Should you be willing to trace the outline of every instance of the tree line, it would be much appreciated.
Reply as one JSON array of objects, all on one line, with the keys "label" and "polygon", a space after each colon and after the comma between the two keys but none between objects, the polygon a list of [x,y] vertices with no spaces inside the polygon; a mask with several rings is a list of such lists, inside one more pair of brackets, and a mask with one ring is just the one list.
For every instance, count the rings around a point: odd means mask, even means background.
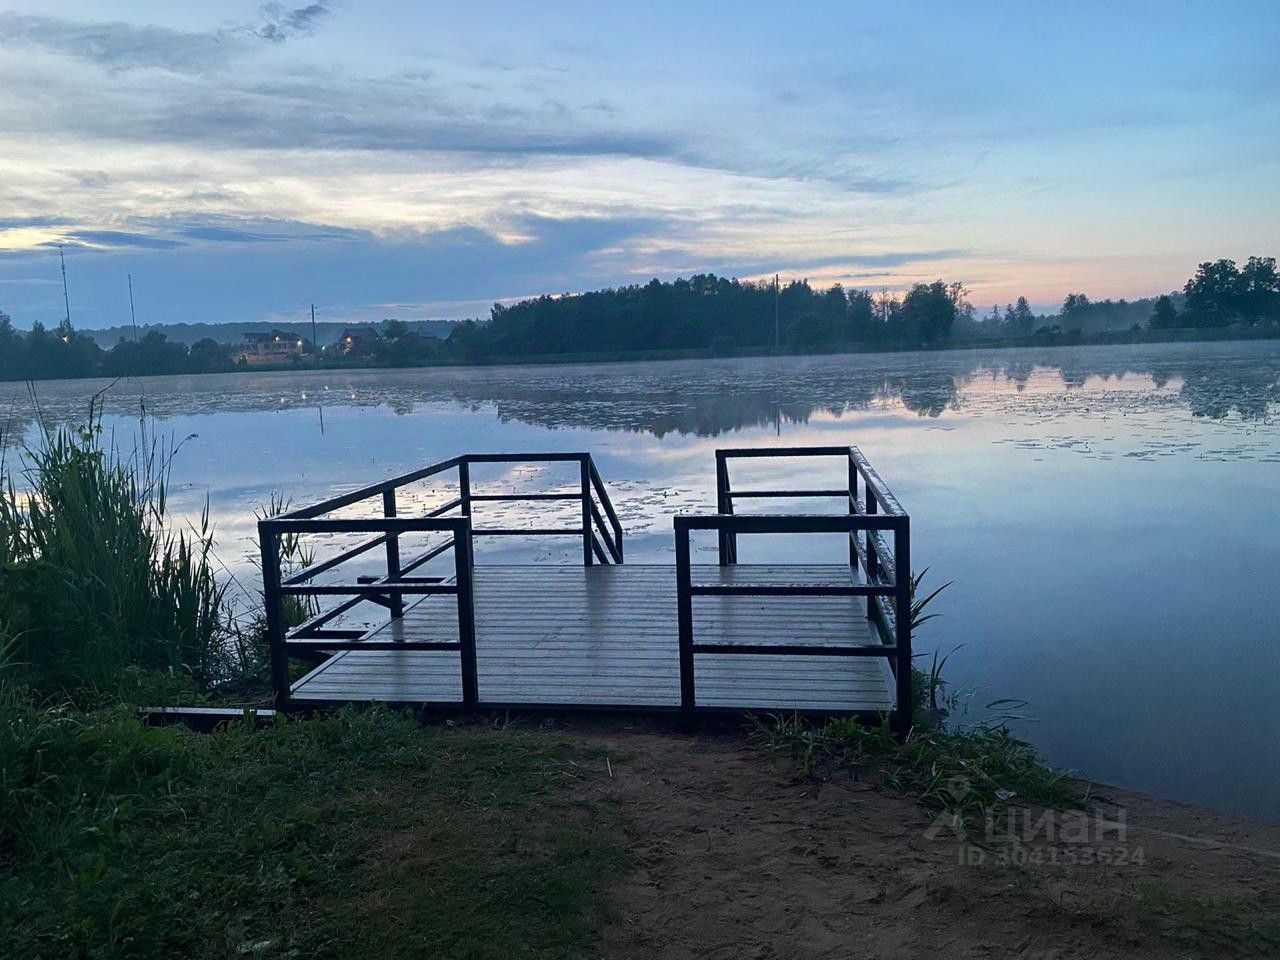
[{"label": "tree line", "polygon": [[121,338],[111,350],[103,350],[91,336],[77,331],[65,320],[51,331],[38,321],[26,332],[17,330],[8,314],[0,310],[0,380],[77,378],[100,376],[108,377],[220,372],[235,369],[239,348],[206,337],[189,346],[170,340],[161,331],[151,330],[136,340]]},{"label": "tree line", "polygon": [[709,350],[715,353],[778,348],[798,352],[847,342],[871,345],[911,344],[927,348],[948,340],[958,317],[972,313],[962,284],[939,281],[914,285],[903,297],[841,287],[817,289],[806,280],[793,280],[784,285],[698,274],[691,277],[559,296],[546,295],[511,305],[495,304],[487,322],[467,321],[448,338],[454,350],[471,359],[564,354],[616,354],[652,351]]},{"label": "tree line", "polygon": [[[1280,324],[1280,279],[1274,257],[1250,257],[1242,267],[1227,259],[1202,263],[1180,292],[1136,300],[1091,300],[1085,293],[1068,293],[1057,315],[1035,314],[1025,296],[979,317],[962,283],[917,283],[902,295],[833,286],[821,290],[802,279],[783,284],[726,278],[708,274],[557,296],[546,295],[509,305],[495,304],[487,320],[458,322],[444,341],[394,320],[368,327],[353,347],[327,350],[317,359],[307,343],[308,364],[384,366],[479,362],[537,356],[607,356],[685,351],[719,354],[771,351],[804,352],[846,346],[863,349],[907,348],[926,349],[957,341],[1054,341],[1058,335],[1086,336],[1114,330],[1220,328],[1235,325]],[[218,372],[237,369],[240,348],[205,337],[188,346],[154,329],[135,339],[123,337],[108,351],[65,321],[52,331],[37,323],[24,334],[0,311],[0,380]]]},{"label": "tree line", "polygon": [[1025,297],[978,317],[962,283],[918,283],[902,296],[841,287],[816,289],[803,279],[778,286],[768,281],[741,281],[708,274],[555,297],[545,295],[509,306],[495,303],[487,322],[466,322],[449,337],[452,352],[470,360],[534,355],[626,353],[644,351],[709,349],[712,353],[780,349],[795,352],[852,344],[868,348],[930,348],[952,341],[1017,339],[1063,335],[1085,336],[1116,330],[1224,327],[1234,324],[1280,323],[1280,280],[1274,258],[1251,257],[1242,269],[1229,259],[1203,263],[1179,294],[1133,300],[1092,300],[1084,293],[1068,293],[1057,315],[1036,314]]}]

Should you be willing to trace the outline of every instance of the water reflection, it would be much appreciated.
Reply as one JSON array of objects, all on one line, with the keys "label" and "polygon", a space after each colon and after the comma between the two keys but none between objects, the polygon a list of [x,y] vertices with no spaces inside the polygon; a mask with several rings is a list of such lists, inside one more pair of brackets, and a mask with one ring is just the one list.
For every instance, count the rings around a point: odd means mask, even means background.
[{"label": "water reflection", "polygon": [[[934,420],[963,411],[1016,415],[1026,411],[1026,394],[1057,397],[1065,410],[1078,408],[1071,395],[1084,395],[1096,410],[1124,414],[1156,405],[1211,419],[1267,420],[1280,408],[1280,347],[1266,343],[1093,347],[1006,351],[969,351],[617,365],[439,370],[393,370],[152,378],[111,384],[76,380],[38,385],[42,414],[51,422],[73,422],[83,417],[90,393],[105,388],[108,413],[127,414],[144,411],[161,419],[178,415],[316,408],[321,428],[325,406],[382,407],[403,416],[431,403],[469,410],[494,409],[499,419],[541,426],[633,431],[661,438],[670,435],[712,437],[742,429],[807,423],[817,414],[837,416],[860,410],[899,410]],[[8,435],[15,436],[32,425],[36,412],[22,385],[0,386],[0,397],[9,392]],[[1041,415],[1053,415],[1052,404],[1034,404]]]}]

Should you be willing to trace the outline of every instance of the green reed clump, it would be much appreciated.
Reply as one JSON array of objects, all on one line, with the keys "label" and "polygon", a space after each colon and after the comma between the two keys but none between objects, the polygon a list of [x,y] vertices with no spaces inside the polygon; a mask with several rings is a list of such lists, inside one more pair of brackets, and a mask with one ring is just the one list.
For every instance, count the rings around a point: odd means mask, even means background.
[{"label": "green reed clump", "polygon": [[17,475],[0,463],[0,618],[16,641],[16,656],[30,691],[40,697],[113,698],[146,686],[138,675],[153,673],[188,679],[203,689],[224,675],[228,667],[227,626],[223,612],[224,588],[215,578],[208,511],[189,529],[175,529],[167,520],[167,491],[172,450],[150,436],[143,424],[138,445],[127,456],[105,442],[96,404],[85,427],[44,430],[39,443],[24,451]]},{"label": "green reed clump", "polygon": [[[1054,807],[1078,806],[1084,801],[1067,772],[1046,767],[1031,745],[1013,736],[1006,725],[1017,716],[1009,711],[1026,705],[1023,701],[1000,700],[987,705],[998,714],[989,722],[962,727],[951,719],[961,699],[943,673],[950,655],[934,652],[928,671],[912,666],[913,728],[902,738],[897,737],[886,722],[873,726],[851,718],[836,718],[817,724],[797,714],[753,718],[750,736],[754,743],[769,750],[789,752],[805,775],[848,768],[919,797],[923,803],[964,816],[990,810],[1014,800]],[[928,612],[929,605],[953,583],[947,582],[925,595],[923,584],[928,568],[910,577],[912,634],[940,614]]]},{"label": "green reed clump", "polygon": [[769,750],[789,752],[806,776],[850,768],[879,782],[914,795],[929,806],[963,814],[978,813],[1013,801],[1059,808],[1081,806],[1085,801],[1068,772],[1047,767],[1031,745],[1013,736],[1003,723],[956,729],[915,727],[901,740],[886,725],[870,725],[851,718],[837,718],[818,724],[797,715],[754,718],[750,736],[754,743]]}]

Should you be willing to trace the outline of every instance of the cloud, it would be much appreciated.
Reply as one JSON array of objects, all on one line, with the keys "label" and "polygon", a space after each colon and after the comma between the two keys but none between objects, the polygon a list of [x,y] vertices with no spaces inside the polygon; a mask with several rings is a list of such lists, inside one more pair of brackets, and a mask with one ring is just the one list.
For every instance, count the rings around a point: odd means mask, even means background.
[{"label": "cloud", "polygon": [[80,23],[48,17],[0,14],[0,46],[27,45],[112,74],[109,84],[46,62],[0,64],[0,86],[10,90],[0,97],[0,128],[36,135],[55,129],[59,136],[150,145],[161,143],[258,150],[364,150],[397,153],[429,152],[507,158],[611,156],[665,160],[691,167],[771,177],[830,182],[856,193],[891,195],[917,190],[915,178],[899,170],[887,175],[850,158],[847,145],[805,143],[779,128],[771,138],[724,136],[682,106],[688,93],[653,88],[658,103],[607,96],[562,68],[494,62],[462,64],[437,57],[431,65],[397,66],[381,74],[356,74],[342,61],[320,64],[271,61],[269,51],[290,38],[306,36],[334,15],[326,2],[290,8],[268,3],[259,22],[197,32],[116,22]]},{"label": "cloud", "polygon": [[974,251],[961,249],[900,251],[871,254],[847,254],[805,261],[806,266],[896,267],[918,262],[951,260],[974,255]]},{"label": "cloud", "polygon": [[81,23],[49,17],[0,13],[0,44],[8,46],[30,46],[113,70],[157,68],[183,73],[201,73],[224,62],[228,55],[230,38],[221,32],[187,32],[152,26],[137,26],[122,22]]},{"label": "cloud", "polygon": [[247,243],[272,242],[280,242],[289,238],[281,236],[274,236],[226,227],[206,226],[195,226],[179,229],[179,234],[190,239],[212,242]]},{"label": "cloud", "polygon": [[278,3],[267,3],[261,9],[264,23],[252,29],[253,34],[259,38],[272,43],[281,43],[294,36],[311,34],[318,24],[331,14],[326,3],[313,3],[303,7],[287,9]]},{"label": "cloud", "polygon": [[[107,248],[171,249],[182,246],[180,241],[145,234],[114,230],[74,230],[63,234],[63,242],[70,247],[77,246]],[[44,246],[54,246],[58,242],[50,241]]]},{"label": "cloud", "polygon": [[112,73],[111,83],[43,61],[0,63],[0,128],[35,135],[56,130],[59,136],[150,144],[173,143],[256,149],[346,149],[397,152],[425,151],[513,156],[675,156],[680,146],[671,138],[624,125],[613,115],[599,110],[598,97],[579,107],[530,93],[517,82],[504,81],[501,93],[486,93],[457,77],[454,82],[434,79],[432,71],[402,71],[385,76],[349,76],[337,67],[310,67],[294,62],[268,70],[252,56],[248,35],[271,46],[308,33],[331,15],[327,4],[316,3],[293,9],[267,5],[262,23],[203,33],[121,23],[79,23],[47,17],[0,14],[0,46],[33,46]]},{"label": "cloud", "polygon": [[347,230],[285,220],[252,220],[221,217],[203,221],[192,222],[188,217],[182,225],[175,227],[170,220],[151,220],[152,228],[172,230],[174,236],[188,240],[215,243],[277,243],[291,241],[328,241],[367,238],[368,234],[362,231]]},{"label": "cloud", "polygon": [[[287,220],[244,219],[225,217],[194,218],[156,217],[133,217],[122,223],[131,229],[79,227],[51,231],[54,236],[35,245],[46,249],[64,246],[67,252],[129,250],[168,250],[189,245],[212,244],[252,244],[306,241],[312,242],[367,241],[374,238],[366,231],[345,229]],[[0,220],[0,232],[7,228],[22,229],[41,226],[68,228],[67,220],[52,218],[16,218],[12,220]],[[10,256],[22,250],[5,250]]]},{"label": "cloud", "polygon": [[83,23],[53,17],[0,13],[0,45],[31,46],[115,71],[156,68],[183,74],[201,74],[226,64],[231,55],[249,50],[251,39],[277,45],[293,37],[309,35],[331,12],[325,2],[292,9],[270,2],[261,8],[261,21],[209,31],[184,31],[148,25],[141,26],[119,21]]},{"label": "cloud", "polygon": [[817,255],[762,258],[731,258],[714,256],[694,261],[688,248],[667,248],[651,252],[652,260],[667,267],[653,271],[661,274],[708,272],[737,277],[757,277],[779,273],[796,277],[838,276],[842,281],[870,280],[883,281],[890,276],[898,281],[919,279],[923,274],[903,274],[901,268],[914,265],[969,259],[978,255],[972,250],[956,249],[887,251],[876,253],[849,253],[826,256]]},{"label": "cloud", "polygon": [[[68,273],[77,327],[100,328],[128,322],[127,300],[119,294],[124,272],[132,273],[140,321],[153,322],[220,322],[297,314],[314,300],[328,318],[377,319],[395,314],[407,319],[486,315],[488,303],[507,294],[580,289],[584,275],[595,285],[631,281],[623,255],[609,252],[656,229],[648,218],[573,218],[562,220],[534,216],[512,218],[509,227],[521,236],[515,243],[473,226],[424,233],[380,237],[361,231],[334,232],[329,239],[285,243],[198,241],[178,245],[164,236],[122,231],[78,231],[79,235],[117,241],[111,246],[68,248]],[[34,319],[57,322],[61,308],[56,289],[14,288],[10,288],[5,309],[25,324]],[[58,276],[57,251],[40,250],[0,257],[0,285],[9,277]],[[209,229],[208,223],[169,224],[170,236]],[[308,224],[278,224],[273,229],[307,236]],[[265,236],[260,224],[247,224],[244,234]],[[224,221],[216,226],[228,231],[236,229]]]},{"label": "cloud", "polygon": [[69,222],[64,218],[55,216],[25,216],[23,217],[0,217],[0,231],[11,229],[17,229],[35,227],[50,227],[64,225]]}]

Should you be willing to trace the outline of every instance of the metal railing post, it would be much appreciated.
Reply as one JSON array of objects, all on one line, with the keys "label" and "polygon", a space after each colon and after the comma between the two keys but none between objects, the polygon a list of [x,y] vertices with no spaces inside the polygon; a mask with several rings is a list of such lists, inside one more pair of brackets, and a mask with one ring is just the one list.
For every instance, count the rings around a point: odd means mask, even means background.
[{"label": "metal railing post", "polygon": [[[872,583],[880,577],[880,565],[875,543],[874,531],[868,529],[865,534],[866,568],[868,583]],[[864,483],[864,488],[866,495],[865,507],[867,516],[875,516],[878,512],[878,505],[871,483]]]},{"label": "metal railing post", "polygon": [[686,719],[691,719],[696,709],[696,695],[694,666],[690,547],[690,536],[689,527],[685,518],[678,516],[674,518],[676,561],[681,708]]},{"label": "metal railing post", "polygon": [[[385,536],[385,542],[388,580],[398,580],[401,574],[400,567],[399,534],[388,531]],[[390,519],[396,517],[397,509],[395,488],[382,492],[384,518]],[[402,618],[404,611],[403,594],[393,590],[389,592],[390,610],[393,618]]]},{"label": "metal railing post", "polygon": [[582,530],[583,560],[584,566],[592,566],[594,561],[593,550],[592,516],[591,512],[592,502],[591,498],[590,455],[583,453],[580,459],[580,475],[582,495]]},{"label": "metal railing post", "polygon": [[471,492],[469,462],[464,458],[459,461],[458,466],[460,512],[468,517],[471,513]]},{"label": "metal railing post", "polygon": [[903,736],[912,728],[913,716],[912,636],[911,623],[912,592],[911,588],[912,574],[910,544],[909,517],[898,517],[894,529],[895,612],[896,680],[896,732]]},{"label": "metal railing post", "polygon": [[[848,514],[853,517],[857,512],[857,473],[856,464],[850,449],[847,463],[848,489]],[[859,568],[855,530],[851,529],[848,533],[849,563],[852,575],[857,579]]]},{"label": "metal railing post", "polygon": [[[717,512],[724,515],[733,515],[733,499],[731,495],[727,459],[723,451],[716,450]],[[736,535],[727,530],[721,529],[718,533],[718,545],[719,565],[724,566],[737,563]]]},{"label": "metal railing post", "polygon": [[278,537],[267,520],[258,525],[264,600],[265,627],[276,707],[282,710],[288,706],[290,691],[289,667],[285,641],[286,624],[283,597],[280,592],[280,557]]},{"label": "metal railing post", "polygon": [[478,674],[476,650],[472,539],[470,517],[459,518],[454,530],[455,581],[457,588],[457,608],[463,702],[465,706],[474,707],[478,702]]}]

